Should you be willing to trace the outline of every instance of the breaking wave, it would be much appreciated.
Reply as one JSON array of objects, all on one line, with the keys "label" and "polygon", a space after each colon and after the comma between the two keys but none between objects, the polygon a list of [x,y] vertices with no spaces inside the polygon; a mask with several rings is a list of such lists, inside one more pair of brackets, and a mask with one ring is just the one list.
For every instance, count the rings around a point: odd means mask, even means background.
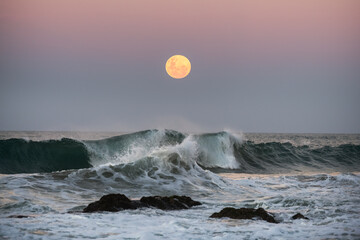
[{"label": "breaking wave", "polygon": [[241,137],[229,132],[210,133],[195,135],[190,135],[170,130],[148,130],[122,135],[101,140],[83,141],[68,139],[41,141],[28,141],[21,139],[14,139],[0,140],[0,174],[52,172],[73,169],[85,169],[80,172],[92,175],[90,171],[99,171],[108,176],[120,173],[122,178],[130,178],[148,177],[155,179],[160,177],[169,178],[179,175],[198,174],[205,169],[218,172],[271,173],[314,170],[349,171],[360,171],[360,145],[348,144],[337,146],[325,146],[318,148],[311,148],[307,145],[295,146],[290,143],[271,142],[265,143],[256,143],[249,141],[244,141]]}]

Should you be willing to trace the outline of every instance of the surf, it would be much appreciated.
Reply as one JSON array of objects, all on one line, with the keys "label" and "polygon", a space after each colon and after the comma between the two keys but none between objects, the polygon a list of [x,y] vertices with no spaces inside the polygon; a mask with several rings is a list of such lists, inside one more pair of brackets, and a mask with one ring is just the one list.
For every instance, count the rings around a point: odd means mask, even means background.
[{"label": "surf", "polygon": [[[154,129],[131,133],[98,140],[80,140],[65,138],[58,140],[37,141],[20,139],[8,139],[0,140],[0,174],[53,172],[74,169],[92,169],[111,166],[120,169],[126,169],[130,172],[138,172],[145,167],[149,169],[156,168],[171,171],[185,172],[189,169],[199,168],[216,172],[263,173],[279,173],[291,171],[297,172],[308,171],[319,169],[333,171],[359,171],[360,145],[352,144],[343,144],[336,146],[324,146],[313,148],[306,144],[297,146],[289,142],[269,142],[257,143],[245,139],[241,136],[231,132],[225,131],[216,133],[190,134],[183,133],[172,130],[160,130]],[[169,167],[174,160],[178,162],[179,166],[173,168]],[[126,170],[121,171],[125,174]]]}]

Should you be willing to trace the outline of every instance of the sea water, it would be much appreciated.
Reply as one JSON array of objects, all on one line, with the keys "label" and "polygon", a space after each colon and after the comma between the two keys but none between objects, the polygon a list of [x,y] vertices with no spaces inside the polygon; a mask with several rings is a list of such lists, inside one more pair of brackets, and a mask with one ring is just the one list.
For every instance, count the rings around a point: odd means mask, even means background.
[{"label": "sea water", "polygon": [[[149,130],[127,134],[114,133],[38,132],[0,132],[0,239],[210,239],[360,239],[360,144],[360,135],[322,134],[241,134],[229,132],[190,134],[167,130]],[[153,195],[167,196],[172,195],[186,195],[203,204],[187,210],[167,211],[152,208],[122,211],[114,213],[81,213],[82,209],[90,203],[109,193],[121,193],[132,199]],[[259,220],[212,219],[208,216],[226,207],[240,207],[263,208],[272,213],[280,223],[274,224]],[[300,212],[311,220],[292,220],[291,216]],[[15,219],[16,214],[27,217]]]}]

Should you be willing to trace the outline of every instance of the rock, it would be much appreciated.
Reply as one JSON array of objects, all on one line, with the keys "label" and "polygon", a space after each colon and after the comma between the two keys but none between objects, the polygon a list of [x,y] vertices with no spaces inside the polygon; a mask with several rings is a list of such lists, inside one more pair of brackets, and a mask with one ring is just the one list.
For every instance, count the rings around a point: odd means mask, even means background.
[{"label": "rock", "polygon": [[97,201],[89,204],[82,212],[93,212],[106,211],[115,212],[128,209],[135,209],[143,207],[153,207],[158,208],[164,210],[174,210],[187,209],[193,206],[201,205],[201,203],[193,200],[189,197],[185,196],[177,196],[165,197],[157,196],[143,197],[139,200],[132,200],[128,199],[125,195],[121,194],[111,194],[103,196],[99,201]]},{"label": "rock", "polygon": [[139,207],[136,203],[127,198],[125,195],[121,194],[111,194],[103,196],[99,201],[97,201],[89,204],[83,211],[84,212],[90,212],[105,211],[116,212],[121,210],[130,209],[135,209]]},{"label": "rock", "polygon": [[251,208],[242,208],[238,209],[227,207],[229,208],[224,208],[224,209],[217,213],[212,214],[210,217],[213,218],[219,218],[228,217],[234,219],[254,219],[259,218],[268,222],[273,223],[279,223],[274,219],[275,218],[262,208],[255,209]]},{"label": "rock", "polygon": [[295,214],[294,216],[290,217],[295,220],[296,219],[304,219],[308,220],[310,219],[306,217],[300,213]]},{"label": "rock", "polygon": [[175,196],[167,197],[154,196],[146,197],[142,197],[140,200],[141,203],[148,206],[158,208],[164,210],[172,210],[189,209],[189,208],[194,206],[201,205],[201,203],[193,200],[189,197],[185,196],[179,196],[173,195]]},{"label": "rock", "polygon": [[11,215],[7,217],[10,218],[28,218],[33,217],[35,216],[25,215]]}]

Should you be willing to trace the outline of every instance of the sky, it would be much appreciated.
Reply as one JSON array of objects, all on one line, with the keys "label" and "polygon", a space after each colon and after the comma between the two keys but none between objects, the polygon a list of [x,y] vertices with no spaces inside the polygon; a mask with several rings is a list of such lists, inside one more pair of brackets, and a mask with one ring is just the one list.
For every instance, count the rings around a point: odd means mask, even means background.
[{"label": "sky", "polygon": [[[252,132],[313,133],[360,133],[360,0],[185,0],[180,1],[164,0],[51,0],[1,0],[0,5],[0,130],[70,131],[116,131],[124,132],[158,128],[166,128],[190,132],[219,131],[226,129],[235,131]],[[191,72],[185,79],[173,79],[165,72],[165,64],[168,58],[177,54],[185,55],[191,62]]]}]

